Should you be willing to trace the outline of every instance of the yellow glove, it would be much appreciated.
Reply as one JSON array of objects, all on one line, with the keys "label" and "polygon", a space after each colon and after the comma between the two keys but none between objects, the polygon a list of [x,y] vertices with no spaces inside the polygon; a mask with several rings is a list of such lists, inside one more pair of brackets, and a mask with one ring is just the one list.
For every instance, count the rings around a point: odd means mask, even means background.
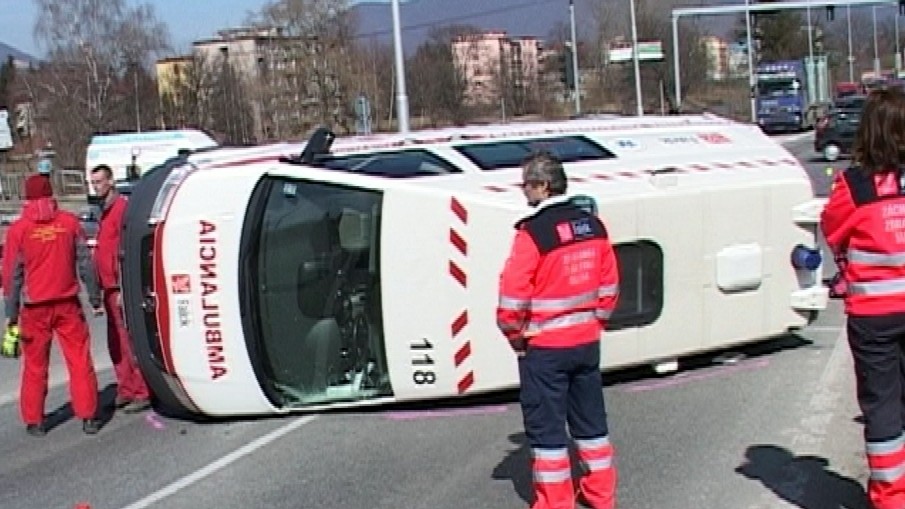
[{"label": "yellow glove", "polygon": [[20,336],[20,331],[18,325],[10,325],[6,330],[3,339],[2,344],[0,344],[0,355],[7,358],[18,358],[20,354],[19,342]]}]

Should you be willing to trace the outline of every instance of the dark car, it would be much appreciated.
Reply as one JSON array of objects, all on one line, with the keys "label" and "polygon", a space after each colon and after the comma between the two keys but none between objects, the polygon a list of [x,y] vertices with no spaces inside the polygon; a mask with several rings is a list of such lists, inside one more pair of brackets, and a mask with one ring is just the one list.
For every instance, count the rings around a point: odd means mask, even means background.
[{"label": "dark car", "polygon": [[99,226],[99,213],[98,208],[91,206],[79,210],[78,216],[81,224],[89,240],[95,240]]},{"label": "dark car", "polygon": [[860,122],[861,113],[860,109],[835,109],[826,115],[818,124],[815,129],[814,148],[828,162],[836,161],[840,156],[850,154],[853,142]]},{"label": "dark car", "polygon": [[849,110],[861,110],[863,107],[867,97],[863,95],[853,95],[837,98],[833,103],[832,111]]}]

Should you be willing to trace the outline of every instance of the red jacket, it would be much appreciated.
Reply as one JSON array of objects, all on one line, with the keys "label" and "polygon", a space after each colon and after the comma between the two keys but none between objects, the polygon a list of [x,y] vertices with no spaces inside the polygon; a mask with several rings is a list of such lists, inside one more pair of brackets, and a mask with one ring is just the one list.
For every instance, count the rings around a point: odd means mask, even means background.
[{"label": "red jacket", "polygon": [[526,340],[531,346],[562,348],[572,347],[599,341],[604,326],[616,306],[619,279],[617,261],[603,224],[598,218],[581,210],[564,197],[556,197],[543,202],[533,213],[516,224],[517,231],[509,257],[500,276],[497,315],[498,326],[516,350],[523,350]]},{"label": "red jacket", "polygon": [[127,204],[126,198],[118,195],[113,201],[105,205],[100,217],[96,241],[96,248],[94,254],[99,283],[102,289],[118,289],[120,285],[119,254],[122,226]]},{"label": "red jacket", "polygon": [[905,187],[897,171],[871,176],[857,168],[849,168],[835,179],[829,200],[822,213],[821,226],[828,244],[835,255],[844,259],[840,267],[847,287],[845,302],[846,313],[857,315],[878,315],[905,312]]},{"label": "red jacket", "polygon": [[93,306],[100,306],[100,298],[90,260],[84,232],[76,216],[66,211],[58,210],[56,201],[51,198],[42,198],[26,202],[20,218],[13,222],[8,229],[4,249],[2,277],[7,316],[12,320],[17,319],[20,301],[26,305],[46,302],[78,296],[80,289],[77,272],[81,274]]}]

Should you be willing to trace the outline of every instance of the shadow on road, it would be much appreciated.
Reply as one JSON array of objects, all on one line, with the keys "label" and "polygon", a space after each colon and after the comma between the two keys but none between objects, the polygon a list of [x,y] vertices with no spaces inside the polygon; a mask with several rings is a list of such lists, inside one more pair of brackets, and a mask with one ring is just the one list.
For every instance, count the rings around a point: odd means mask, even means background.
[{"label": "shadow on road", "polygon": [[509,435],[509,441],[517,447],[510,451],[507,455],[493,470],[492,479],[497,480],[508,480],[512,482],[513,488],[520,498],[528,504],[532,503],[533,499],[531,464],[531,456],[524,432],[520,432]]},{"label": "shadow on road", "polygon": [[[116,394],[116,384],[110,384],[101,390],[98,396],[98,404],[97,417],[102,421],[102,427],[110,421],[113,415],[113,406]],[[66,423],[74,417],[71,403],[67,402],[49,413],[45,418],[45,427],[48,432]]]},{"label": "shadow on road", "polygon": [[829,465],[827,459],[815,456],[794,456],[787,449],[773,445],[756,445],[748,447],[745,463],[737,468],[736,472],[750,479],[759,481],[781,499],[802,509],[870,509],[864,489],[858,482],[826,469]]}]

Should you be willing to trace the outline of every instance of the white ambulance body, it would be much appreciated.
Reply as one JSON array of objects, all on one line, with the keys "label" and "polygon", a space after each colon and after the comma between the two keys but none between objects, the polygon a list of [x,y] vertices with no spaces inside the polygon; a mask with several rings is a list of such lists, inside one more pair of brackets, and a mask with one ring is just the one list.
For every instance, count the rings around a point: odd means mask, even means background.
[{"label": "white ambulance body", "polygon": [[[96,165],[105,164],[113,169],[114,179],[119,185],[128,181],[127,168],[133,164],[133,155],[140,174],[178,155],[180,150],[196,150],[216,147],[217,143],[203,131],[191,129],[171,130],[106,134],[93,136],[87,149],[86,158],[86,181],[90,181],[90,172]],[[94,196],[94,189],[89,185],[89,196]]]},{"label": "white ambulance body", "polygon": [[816,242],[816,222],[824,202],[814,198],[809,176],[791,154],[756,128],[709,116],[684,116],[591,120],[464,128],[364,138],[336,138],[329,152],[306,163],[278,159],[300,153],[305,146],[288,144],[201,154],[171,168],[132,196],[125,251],[127,317],[142,367],[156,393],[177,406],[206,415],[268,414],[382,403],[460,397],[518,386],[516,358],[496,326],[497,284],[514,232],[513,223],[529,210],[521,193],[519,161],[532,150],[547,149],[563,158],[570,181],[568,194],[593,196],[618,254],[621,276],[619,305],[603,338],[602,369],[669,362],[684,356],[778,336],[806,325],[828,304]]}]

